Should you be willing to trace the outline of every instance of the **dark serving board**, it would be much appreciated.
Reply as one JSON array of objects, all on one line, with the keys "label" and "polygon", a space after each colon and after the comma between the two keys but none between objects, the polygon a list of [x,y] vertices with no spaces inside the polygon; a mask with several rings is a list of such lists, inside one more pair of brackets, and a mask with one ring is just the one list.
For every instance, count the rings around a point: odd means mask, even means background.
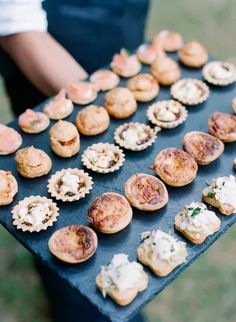
[{"label": "dark serving board", "polygon": [[[81,160],[82,152],[90,145],[97,142],[108,142],[113,143],[113,134],[116,127],[125,122],[136,121],[148,123],[146,116],[147,104],[139,104],[137,113],[124,121],[112,120],[109,130],[104,134],[93,137],[81,137],[81,149],[78,155],[69,159],[59,158],[50,151],[48,130],[38,135],[28,135],[23,132],[23,147],[33,145],[46,151],[53,160],[53,167],[49,175],[35,179],[24,179],[17,173],[14,159],[14,155],[0,157],[0,169],[10,169],[17,179],[19,186],[19,192],[11,205],[0,208],[0,222],[17,240],[74,288],[96,306],[100,312],[115,322],[129,320],[142,307],[156,295],[160,292],[195,260],[202,253],[236,222],[236,214],[228,217],[219,215],[222,221],[222,225],[220,231],[211,236],[201,245],[193,245],[186,240],[188,253],[187,262],[173,271],[170,275],[164,278],[156,277],[146,268],[149,278],[149,287],[143,292],[127,307],[119,307],[109,298],[103,299],[101,293],[97,291],[95,284],[95,277],[100,270],[100,266],[107,264],[115,253],[123,252],[129,254],[129,260],[136,260],[136,250],[140,242],[139,236],[141,232],[159,228],[181,239],[185,239],[174,230],[173,224],[174,216],[188,203],[201,200],[201,192],[206,186],[206,181],[210,181],[217,177],[236,173],[232,168],[233,159],[236,155],[236,143],[226,144],[224,154],[217,160],[208,166],[200,166],[197,177],[193,183],[185,187],[179,188],[168,187],[169,197],[168,205],[163,209],[152,213],[134,210],[134,215],[131,223],[125,230],[113,235],[106,235],[98,234],[99,244],[96,254],[85,263],[77,265],[67,265],[60,262],[51,255],[47,247],[48,240],[52,233],[62,227],[72,224],[88,224],[86,217],[89,206],[95,197],[107,191],[113,191],[124,194],[124,183],[134,172],[143,172],[154,174],[148,167],[153,161],[156,154],[161,150],[167,147],[181,147],[184,134],[193,130],[207,131],[207,121],[210,114],[215,111],[232,112],[230,104],[232,99],[236,94],[236,87],[232,85],[224,88],[210,86],[211,92],[209,99],[204,103],[198,106],[188,107],[189,115],[187,122],[176,128],[169,130],[162,130],[153,146],[141,152],[134,152],[126,151],[126,160],[123,167],[118,171],[111,174],[97,174],[90,172],[94,181],[93,190],[84,199],[71,203],[64,203],[58,202],[60,213],[57,223],[46,231],[38,233],[25,233],[15,228],[12,223],[11,208],[26,196],[35,195],[49,196],[46,188],[48,179],[55,171],[69,167],[82,167]],[[181,65],[182,77],[202,78],[200,70],[186,69]],[[156,100],[170,99],[170,92],[168,87],[162,87]],[[74,123],[76,114],[81,108],[76,105],[73,114],[66,119]],[[99,94],[95,104],[102,105],[104,100],[104,94]],[[9,125],[19,130],[16,120]],[[149,71],[149,67],[143,67],[143,72]],[[123,79],[120,85],[124,86],[127,82]],[[35,109],[42,110],[42,104]]]}]

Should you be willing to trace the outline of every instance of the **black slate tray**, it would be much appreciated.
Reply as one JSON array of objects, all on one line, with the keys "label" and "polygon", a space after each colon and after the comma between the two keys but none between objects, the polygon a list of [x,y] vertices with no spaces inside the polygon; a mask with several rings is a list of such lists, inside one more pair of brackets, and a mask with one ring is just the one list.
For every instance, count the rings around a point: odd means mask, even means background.
[{"label": "black slate tray", "polygon": [[[153,146],[144,151],[138,152],[132,152],[126,151],[126,160],[123,167],[115,173],[103,175],[90,172],[94,181],[93,191],[85,198],[75,203],[58,203],[60,210],[60,215],[56,224],[44,232],[30,234],[19,231],[13,226],[10,212],[13,205],[25,197],[32,195],[43,195],[48,196],[46,185],[50,175],[36,179],[24,179],[17,173],[14,159],[14,155],[0,157],[0,169],[10,169],[16,177],[19,184],[19,192],[11,205],[0,208],[0,223],[24,246],[60,276],[98,308],[98,310],[114,322],[127,321],[142,307],[156,295],[160,292],[195,260],[202,253],[236,222],[236,214],[228,217],[220,215],[222,222],[221,230],[210,237],[201,245],[193,245],[186,240],[188,253],[187,263],[174,270],[168,277],[162,278],[156,277],[147,269],[149,280],[149,288],[143,292],[128,307],[120,307],[108,298],[104,299],[96,289],[95,282],[95,277],[100,270],[100,266],[107,264],[115,253],[124,252],[128,254],[130,260],[136,260],[136,250],[139,244],[139,234],[144,231],[159,228],[181,239],[185,239],[173,229],[173,221],[175,214],[181,210],[185,204],[201,200],[201,192],[206,186],[206,181],[210,181],[217,177],[236,173],[232,168],[233,159],[236,155],[236,143],[226,144],[224,153],[221,158],[207,166],[200,166],[196,180],[190,185],[180,188],[167,187],[170,195],[168,205],[163,209],[153,213],[149,213],[135,210],[132,222],[126,229],[114,235],[106,235],[98,234],[99,240],[99,246],[97,252],[88,262],[78,265],[66,265],[53,258],[48,250],[47,243],[49,238],[53,232],[60,228],[68,225],[81,223],[87,225],[86,215],[90,204],[95,197],[107,191],[113,191],[124,194],[123,184],[134,172],[143,172],[155,174],[147,168],[152,163],[155,156],[159,151],[167,147],[181,147],[182,138],[186,132],[194,130],[207,131],[207,119],[212,112],[219,111],[232,112],[230,105],[232,99],[236,94],[236,87],[232,85],[224,88],[210,86],[211,93],[207,102],[195,107],[189,107],[189,116],[186,122],[173,130],[164,130],[158,134],[158,138]],[[51,152],[49,144],[48,130],[38,135],[29,135],[22,133],[24,139],[22,147],[33,145],[46,151],[53,160],[53,167],[50,174],[62,168],[71,167],[81,168],[81,153],[90,145],[97,142],[108,142],[113,143],[113,130],[123,122],[112,119],[109,130],[104,134],[91,138],[81,136],[81,149],[78,155],[67,160],[57,157]],[[138,121],[147,123],[146,112],[148,104],[139,104],[137,113],[125,121]],[[181,65],[182,77],[202,78],[200,70],[186,69]],[[162,87],[157,100],[170,99],[169,88]],[[75,107],[74,114],[66,119],[73,122],[80,107]],[[99,94],[96,104],[103,105],[104,94]],[[16,120],[9,125],[19,130]],[[148,67],[143,67],[143,72],[149,71]],[[126,81],[122,80],[120,85],[125,85]],[[41,111],[42,105],[35,108]]]}]

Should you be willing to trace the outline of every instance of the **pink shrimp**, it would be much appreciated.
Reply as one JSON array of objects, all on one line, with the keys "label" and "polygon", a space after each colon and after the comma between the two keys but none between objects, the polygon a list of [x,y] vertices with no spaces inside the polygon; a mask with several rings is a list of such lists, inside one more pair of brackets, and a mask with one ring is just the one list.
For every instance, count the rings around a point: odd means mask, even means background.
[{"label": "pink shrimp", "polygon": [[115,54],[111,63],[111,66],[114,72],[124,77],[130,77],[135,75],[138,74],[141,68],[141,65],[138,60],[136,55],[128,55],[127,51],[125,49],[121,49],[120,54]]},{"label": "pink shrimp", "polygon": [[110,90],[116,87],[118,84],[120,80],[118,76],[113,72],[109,70],[101,70],[103,69],[95,71],[90,77],[90,81],[97,87],[97,90],[100,90],[105,91]]},{"label": "pink shrimp", "polygon": [[97,95],[97,89],[95,85],[91,83],[87,82],[77,82],[79,83],[74,83],[69,85],[67,88],[67,94],[70,99],[74,102],[78,104],[86,105],[86,104],[90,103],[96,99]]},{"label": "pink shrimp", "polygon": [[21,146],[22,142],[22,138],[20,134],[15,130],[14,129],[9,127],[2,124],[0,124],[0,155],[4,155],[9,154],[14,152]]}]

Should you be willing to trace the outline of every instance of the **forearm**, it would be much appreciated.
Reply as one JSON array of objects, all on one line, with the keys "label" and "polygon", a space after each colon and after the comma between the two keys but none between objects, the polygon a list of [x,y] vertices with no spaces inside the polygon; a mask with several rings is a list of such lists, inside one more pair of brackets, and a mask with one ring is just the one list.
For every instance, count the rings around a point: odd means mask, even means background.
[{"label": "forearm", "polygon": [[55,94],[62,88],[73,82],[86,78],[87,74],[84,70],[65,49],[46,32],[29,31],[7,36],[0,37],[0,44],[3,48],[15,62],[27,78],[33,83],[36,88],[44,94],[50,96]]}]

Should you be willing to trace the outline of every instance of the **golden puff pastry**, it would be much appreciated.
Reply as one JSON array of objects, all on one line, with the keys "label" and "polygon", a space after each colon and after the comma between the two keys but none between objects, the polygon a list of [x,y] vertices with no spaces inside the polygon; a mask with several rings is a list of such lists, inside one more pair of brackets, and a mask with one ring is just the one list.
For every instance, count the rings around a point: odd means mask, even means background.
[{"label": "golden puff pastry", "polygon": [[120,79],[118,75],[110,70],[101,69],[96,71],[90,76],[90,82],[96,85],[97,89],[101,91],[107,91],[112,89],[118,86]]},{"label": "golden puff pastry", "polygon": [[178,65],[174,60],[167,56],[162,56],[164,57],[157,57],[154,61],[151,66],[151,71],[152,75],[156,78],[157,82],[162,85],[168,86],[173,84],[180,78],[181,74],[180,69]]},{"label": "golden puff pastry", "polygon": [[159,86],[155,79],[151,74],[147,73],[143,74],[140,74],[136,76],[135,76],[129,80],[127,85],[128,87],[134,95],[135,99],[138,101],[143,102],[147,102],[153,99],[158,95],[159,91]]},{"label": "golden puff pastry", "polygon": [[185,44],[185,46],[181,48],[178,52],[179,60],[180,58],[181,63],[188,67],[195,68],[199,68],[201,67],[207,62],[208,58],[208,54],[206,48],[200,43],[194,40],[191,41]]},{"label": "golden puff pastry", "polygon": [[7,155],[13,153],[17,150],[18,150],[22,143],[22,138],[20,134],[14,129],[5,125],[1,124],[0,125],[0,155]]},{"label": "golden puff pastry", "polygon": [[19,116],[18,123],[21,130],[27,133],[39,133],[43,131],[48,127],[50,122],[48,116],[43,113],[32,110],[31,109],[27,109],[26,111]]},{"label": "golden puff pastry", "polygon": [[68,96],[71,101],[77,104],[84,105],[88,104],[94,101],[97,97],[97,89],[95,84],[83,81],[79,81],[81,82],[71,84],[68,86],[66,91]]},{"label": "golden puff pastry", "polygon": [[121,49],[120,53],[118,53],[114,55],[111,63],[111,67],[114,72],[119,75],[126,78],[131,77],[136,75],[140,72],[141,68],[141,65],[136,55],[129,55],[127,51],[125,49]]},{"label": "golden puff pastry", "polygon": [[18,186],[17,182],[15,178],[12,174],[11,171],[0,170],[0,206],[10,204],[13,200],[14,197],[18,191]]}]

